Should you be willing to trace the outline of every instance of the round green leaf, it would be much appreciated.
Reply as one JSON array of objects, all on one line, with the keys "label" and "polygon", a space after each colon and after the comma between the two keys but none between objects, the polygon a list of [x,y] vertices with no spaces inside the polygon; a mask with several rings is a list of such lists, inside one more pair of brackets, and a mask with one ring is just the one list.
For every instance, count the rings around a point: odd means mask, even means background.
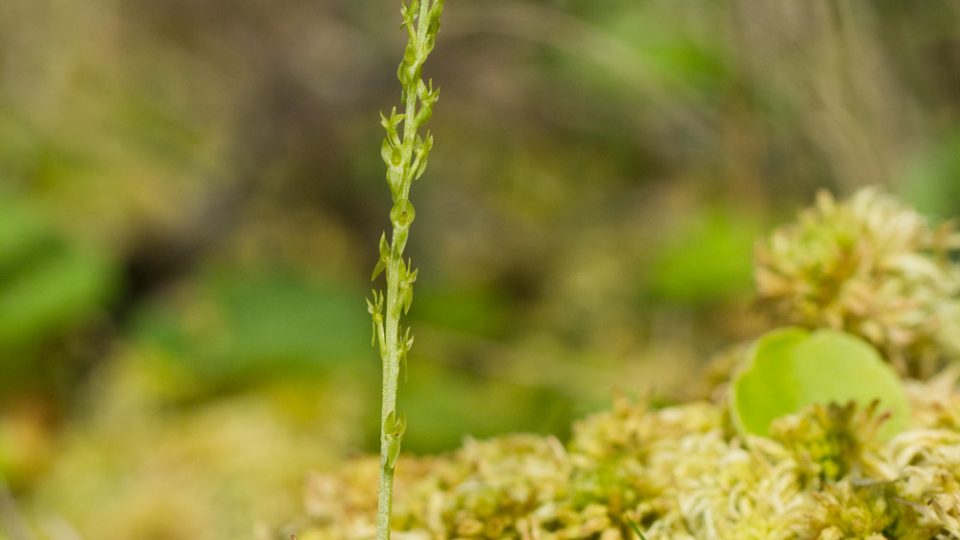
[{"label": "round green leaf", "polygon": [[875,400],[879,401],[879,411],[891,415],[878,432],[881,437],[888,438],[904,429],[909,419],[909,404],[898,376],[871,345],[857,337],[839,331],[823,329],[811,333],[801,328],[787,328],[770,332],[757,340],[750,351],[746,367],[733,381],[731,396],[731,410],[734,421],[741,433],[766,436],[771,423],[775,418],[798,412],[813,403],[845,402],[853,401],[864,407]]}]

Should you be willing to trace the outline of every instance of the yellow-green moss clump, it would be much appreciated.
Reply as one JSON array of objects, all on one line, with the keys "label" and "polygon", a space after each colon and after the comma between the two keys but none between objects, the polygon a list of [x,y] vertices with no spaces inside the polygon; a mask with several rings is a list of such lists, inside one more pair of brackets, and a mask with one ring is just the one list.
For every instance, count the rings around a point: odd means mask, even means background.
[{"label": "yellow-green moss clump", "polygon": [[[950,368],[930,380],[905,383],[912,409],[907,428],[888,440],[878,436],[888,413],[875,405],[823,404],[774,420],[767,438],[739,434],[732,426],[722,383],[712,394],[715,399],[656,410],[619,400],[612,409],[578,423],[568,445],[549,437],[518,435],[467,443],[455,453],[431,458],[402,458],[397,469],[397,496],[393,526],[398,539],[626,540],[644,537],[649,540],[805,540],[960,539],[960,391],[957,387],[958,368]],[[958,245],[956,233],[947,228],[932,229],[922,217],[879,192],[866,190],[842,204],[825,195],[793,225],[781,229],[757,250],[759,293],[782,323],[836,328],[855,333],[874,343],[902,372],[928,374],[960,350],[960,271],[948,256]],[[311,477],[306,498],[307,517],[281,532],[284,539],[295,533],[300,540],[364,539],[374,537],[377,461],[371,458],[351,462],[336,473]]]},{"label": "yellow-green moss clump", "polygon": [[[430,458],[402,459],[398,467],[398,493],[393,524],[399,539],[637,539],[631,524],[636,524],[648,539],[960,539],[960,396],[952,373],[929,382],[909,384],[914,411],[911,428],[885,443],[876,438],[876,427],[884,418],[873,410],[834,405],[812,407],[801,414],[777,420],[770,438],[742,438],[730,429],[722,406],[706,402],[655,410],[619,401],[612,410],[581,421],[567,446],[550,437],[516,435],[484,441],[469,441],[453,454]],[[376,459],[352,461],[336,474],[311,477],[306,500],[308,518],[284,531],[282,538],[296,532],[299,540],[371,538],[374,533]]]},{"label": "yellow-green moss clump", "polygon": [[960,268],[949,258],[960,250],[960,236],[948,222],[935,227],[924,217],[891,196],[874,189],[864,189],[840,204],[827,192],[820,193],[816,206],[801,213],[798,222],[782,227],[757,247],[755,277],[760,299],[769,307],[777,323],[841,329],[861,336],[876,345],[902,373],[927,376],[933,373],[946,357],[955,357],[960,351]]}]

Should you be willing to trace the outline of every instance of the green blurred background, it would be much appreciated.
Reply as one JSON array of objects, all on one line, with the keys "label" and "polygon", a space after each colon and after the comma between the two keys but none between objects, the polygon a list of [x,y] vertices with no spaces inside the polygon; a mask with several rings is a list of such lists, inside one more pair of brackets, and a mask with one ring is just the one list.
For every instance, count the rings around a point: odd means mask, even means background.
[{"label": "green blurred background", "polygon": [[[382,135],[377,115],[400,99],[394,72],[403,47],[397,0],[3,0],[0,14],[0,539],[190,540],[252,538],[299,512],[302,481],[309,470],[329,470],[342,459],[376,449],[380,371],[363,302],[390,204],[378,151]],[[751,252],[754,241],[825,187],[841,194],[870,183],[884,185],[936,217],[960,213],[960,3],[886,1],[448,0],[441,38],[426,71],[443,90],[431,124],[436,141],[428,174],[413,189],[418,218],[407,250],[421,270],[411,320],[417,339],[400,400],[411,421],[404,449],[418,454],[454,448],[465,437],[521,430],[565,435],[572,420],[608,404],[614,392],[668,403],[698,395],[701,368],[714,352],[754,334],[761,324],[751,309]]]}]

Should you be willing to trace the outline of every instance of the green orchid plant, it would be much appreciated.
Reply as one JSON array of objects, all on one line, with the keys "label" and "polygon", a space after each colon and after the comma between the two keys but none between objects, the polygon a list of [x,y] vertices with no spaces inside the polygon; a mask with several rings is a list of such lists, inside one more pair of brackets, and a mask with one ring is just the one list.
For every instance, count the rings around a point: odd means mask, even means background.
[{"label": "green orchid plant", "polygon": [[409,260],[404,261],[404,252],[415,215],[414,208],[410,201],[411,185],[424,174],[433,142],[432,134],[427,130],[422,137],[418,131],[430,120],[433,106],[439,98],[439,91],[434,89],[431,81],[422,79],[423,65],[436,43],[444,0],[412,0],[402,5],[401,12],[408,39],[404,55],[397,72],[402,88],[402,114],[394,108],[389,115],[381,115],[381,124],[387,132],[380,151],[387,168],[386,177],[393,203],[390,218],[392,229],[389,240],[385,232],[380,238],[379,257],[371,277],[374,281],[381,273],[385,274],[386,292],[375,289],[367,303],[373,326],[373,344],[378,347],[382,368],[381,439],[377,524],[377,540],[389,540],[394,470],[400,451],[407,420],[397,407],[399,375],[413,343],[410,327],[402,328],[401,317],[409,311],[413,297],[413,285],[417,278],[417,271]]}]

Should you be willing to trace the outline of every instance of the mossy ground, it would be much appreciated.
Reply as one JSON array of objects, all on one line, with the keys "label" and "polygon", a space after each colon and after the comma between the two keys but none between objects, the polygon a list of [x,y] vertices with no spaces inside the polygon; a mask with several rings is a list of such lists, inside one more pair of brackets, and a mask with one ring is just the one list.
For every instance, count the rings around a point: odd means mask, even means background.
[{"label": "mossy ground", "polygon": [[[960,539],[960,398],[954,373],[946,373],[930,382],[908,382],[914,412],[909,429],[886,442],[876,438],[876,427],[884,418],[869,408],[836,405],[815,407],[778,421],[770,438],[743,438],[731,429],[725,405],[706,401],[654,410],[619,399],[612,409],[579,422],[568,445],[548,436],[512,435],[483,441],[469,440],[457,451],[440,457],[404,458],[399,464],[394,528],[399,539],[472,538],[563,539],[634,539],[633,523],[650,539]],[[315,474],[308,482],[305,518],[284,530],[303,540],[371,538],[374,531],[376,460],[367,457],[351,462],[334,474]]]},{"label": "mossy ground", "polygon": [[[619,540],[628,538],[733,540],[960,539],[960,393],[957,389],[955,325],[960,321],[960,269],[952,259],[960,240],[949,224],[934,227],[924,217],[877,190],[863,190],[841,204],[826,194],[794,224],[783,227],[758,247],[756,265],[759,299],[768,307],[773,325],[799,324],[809,328],[834,328],[865,338],[905,375],[931,373],[953,365],[925,382],[907,381],[912,413],[904,431],[883,428],[890,415],[879,403],[819,403],[775,420],[764,438],[733,429],[725,380],[742,364],[743,348],[735,348],[715,364],[723,375],[704,377],[719,384],[706,393],[713,398],[660,409],[618,400],[612,409],[578,422],[567,445],[552,437],[514,435],[483,441],[470,440],[452,454],[429,458],[403,458],[398,467],[397,495],[393,524],[398,539],[482,538]],[[336,474],[319,474],[310,479],[306,501],[307,517],[288,528],[302,540],[373,538],[374,531],[376,461],[369,457],[348,464]]]}]

